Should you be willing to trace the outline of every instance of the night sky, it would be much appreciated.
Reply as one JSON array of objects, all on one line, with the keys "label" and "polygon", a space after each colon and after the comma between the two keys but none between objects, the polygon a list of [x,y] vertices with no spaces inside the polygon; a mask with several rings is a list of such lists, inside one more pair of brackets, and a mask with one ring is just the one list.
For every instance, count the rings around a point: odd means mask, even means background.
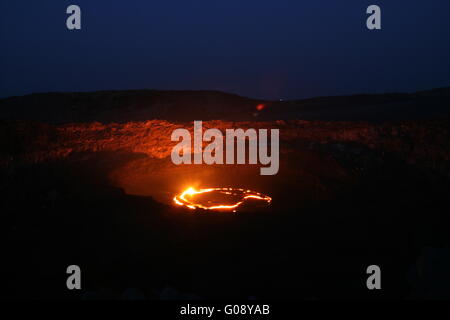
[{"label": "night sky", "polygon": [[[85,91],[119,89],[220,90],[256,98],[287,99],[317,96],[425,90],[437,87],[450,86],[450,0],[445,0],[274,0],[270,1],[254,0],[166,0],[162,1],[146,0],[113,1],[101,0],[41,0],[37,1],[1,0],[0,97],[50,91]],[[82,31],[71,31],[66,28],[66,7],[72,4],[80,5],[82,12]],[[371,31],[366,28],[366,8],[373,3],[382,8],[382,30]]]}]

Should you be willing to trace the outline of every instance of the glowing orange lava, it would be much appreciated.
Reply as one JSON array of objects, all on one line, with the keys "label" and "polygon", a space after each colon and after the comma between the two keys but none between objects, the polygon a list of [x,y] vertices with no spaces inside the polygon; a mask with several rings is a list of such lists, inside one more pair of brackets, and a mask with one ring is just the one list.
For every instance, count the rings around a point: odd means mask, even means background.
[{"label": "glowing orange lava", "polygon": [[[188,208],[193,209],[218,210],[231,211],[235,212],[238,207],[242,204],[248,199],[254,199],[263,201],[270,205],[272,198],[263,194],[250,190],[239,189],[231,188],[221,188],[195,189],[191,187],[187,189],[180,194],[175,196],[173,199],[174,203],[180,206],[184,206]],[[231,204],[222,204],[206,205],[199,203],[195,202],[195,197],[196,195],[214,192],[221,194],[237,197],[241,197],[238,202]]]}]

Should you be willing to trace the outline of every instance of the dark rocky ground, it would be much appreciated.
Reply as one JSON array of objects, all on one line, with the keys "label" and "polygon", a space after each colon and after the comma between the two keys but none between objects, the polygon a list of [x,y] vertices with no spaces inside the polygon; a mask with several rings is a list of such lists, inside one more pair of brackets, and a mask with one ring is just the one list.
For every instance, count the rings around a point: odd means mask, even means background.
[{"label": "dark rocky ground", "polygon": [[[259,298],[367,298],[448,297],[448,257],[449,189],[446,181],[426,181],[394,162],[387,164],[380,175],[379,168],[368,171],[363,180],[334,194],[327,201],[311,199],[288,205],[280,205],[281,198],[276,198],[270,210],[261,212],[244,212],[236,214],[201,214],[156,202],[150,197],[126,195],[121,190],[100,182],[104,179],[94,174],[91,168],[74,168],[62,162],[31,165],[17,170],[2,190],[2,231],[7,245],[3,252],[3,264],[6,268],[3,293],[15,298],[122,298],[133,288],[147,298],[210,298],[225,297],[246,298],[252,296]],[[71,264],[79,264],[83,272],[83,293],[70,293],[65,287],[65,268]],[[382,293],[369,292],[365,287],[365,268],[371,264],[379,264],[383,271]],[[431,257],[426,257],[429,247],[434,248]]]},{"label": "dark rocky ground", "polygon": [[[124,112],[121,124],[84,123],[56,125],[47,117],[46,122],[6,121],[1,122],[0,184],[2,225],[5,247],[2,251],[3,285],[2,295],[9,298],[63,299],[128,298],[173,299],[218,298],[342,299],[425,298],[450,298],[449,214],[450,210],[449,118],[431,116],[432,120],[385,121],[381,123],[312,121],[276,121],[237,123],[221,121],[208,124],[219,128],[260,126],[281,128],[280,172],[277,176],[262,178],[252,166],[196,166],[174,167],[167,157],[170,152],[167,134],[177,125],[189,127],[190,123],[175,124],[166,121],[144,122],[149,118],[128,118]],[[236,214],[202,213],[175,207],[166,198],[178,190],[180,177],[196,179],[205,183],[242,184],[273,196],[273,204],[266,210],[240,212]],[[69,292],[66,288],[66,267],[72,264],[81,265],[82,292]],[[367,265],[378,264],[382,271],[382,291],[368,291],[365,285]],[[439,90],[417,95],[431,95],[432,104],[448,116],[449,105]],[[45,103],[37,100],[35,107]]]}]

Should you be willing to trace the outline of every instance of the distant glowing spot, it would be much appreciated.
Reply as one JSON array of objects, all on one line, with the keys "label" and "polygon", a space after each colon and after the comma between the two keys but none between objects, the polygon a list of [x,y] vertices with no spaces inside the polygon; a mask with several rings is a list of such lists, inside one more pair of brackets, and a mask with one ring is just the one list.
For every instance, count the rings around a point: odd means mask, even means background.
[{"label": "distant glowing spot", "polygon": [[265,108],[265,105],[263,104],[259,104],[258,106],[257,104],[256,110],[261,111]]}]

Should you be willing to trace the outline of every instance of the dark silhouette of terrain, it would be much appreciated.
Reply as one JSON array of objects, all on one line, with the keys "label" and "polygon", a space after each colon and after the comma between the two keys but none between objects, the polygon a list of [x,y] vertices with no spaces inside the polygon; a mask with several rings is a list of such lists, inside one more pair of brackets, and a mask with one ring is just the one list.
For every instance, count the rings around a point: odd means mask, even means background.
[{"label": "dark silhouette of terrain", "polygon": [[[137,121],[160,119],[171,121],[215,120],[246,121],[291,120],[295,119],[331,121],[383,121],[424,119],[450,115],[450,87],[412,93],[372,94],[335,97],[328,97],[288,101],[267,101],[247,98],[216,91],[167,91],[145,90],[60,93],[41,93],[0,99],[0,120],[30,120],[54,123],[85,122],[99,121],[103,123]],[[260,105],[264,106],[262,110],[256,109]]]},{"label": "dark silhouette of terrain", "polygon": [[[0,100],[0,210],[2,217],[1,231],[7,245],[2,254],[2,264],[5,270],[2,294],[5,298],[62,299],[116,299],[137,298],[160,299],[233,298],[319,299],[336,298],[374,299],[399,298],[450,298],[449,216],[450,208],[450,90],[445,88],[410,94],[363,95],[278,102],[255,100],[217,92],[110,91],[106,92],[37,94]],[[192,129],[192,120],[205,120],[204,127],[276,128],[280,129],[280,172],[277,176],[261,177],[258,168],[250,165],[220,166],[175,166],[170,160],[170,133],[177,127]],[[274,197],[270,207],[231,214],[194,211],[173,206],[170,199],[186,181],[196,181],[213,186],[247,187]],[[66,289],[66,267],[72,264],[81,265],[84,290],[73,292]],[[366,268],[373,263],[382,268],[382,291],[369,291],[366,287]]]},{"label": "dark silhouette of terrain", "polygon": [[[5,272],[2,293],[9,298],[58,299],[123,299],[130,290],[135,290],[148,299],[226,298],[324,299],[331,298],[375,299],[398,298],[448,298],[448,290],[437,291],[440,287],[445,288],[446,273],[436,273],[434,268],[422,271],[419,252],[428,246],[443,247],[450,241],[448,233],[449,211],[448,185],[444,180],[427,181],[403,163],[392,159],[380,166],[367,169],[362,180],[335,193],[327,200],[315,200],[297,196],[288,206],[279,204],[283,199],[276,197],[270,211],[242,212],[238,214],[200,213],[159,203],[148,197],[128,195],[108,184],[103,161],[115,155],[106,153],[81,162],[59,161],[16,167],[14,173],[2,179],[2,233],[8,245],[2,253],[2,262]],[[72,264],[79,264],[83,272],[83,290],[71,292],[65,288],[65,269]],[[367,265],[378,264],[383,269],[382,291],[368,291],[365,286]],[[425,282],[425,291],[418,286],[429,276],[439,278],[433,282]],[[292,193],[296,186],[287,183],[283,189]],[[441,259],[441,269],[449,262],[438,255],[431,259]],[[411,274],[419,276],[411,281]]]}]

